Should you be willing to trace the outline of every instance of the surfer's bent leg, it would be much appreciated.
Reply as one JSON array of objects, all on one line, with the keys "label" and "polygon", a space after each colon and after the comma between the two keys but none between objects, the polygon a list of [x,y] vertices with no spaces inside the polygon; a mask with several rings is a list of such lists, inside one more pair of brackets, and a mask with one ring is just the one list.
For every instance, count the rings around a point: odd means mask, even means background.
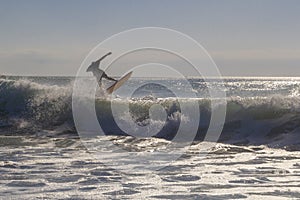
[{"label": "surfer's bent leg", "polygon": [[99,82],[98,80],[98,85],[101,89],[102,84],[101,80]]},{"label": "surfer's bent leg", "polygon": [[105,73],[103,73],[103,78],[105,78],[109,80],[117,82],[118,81],[110,77]]}]

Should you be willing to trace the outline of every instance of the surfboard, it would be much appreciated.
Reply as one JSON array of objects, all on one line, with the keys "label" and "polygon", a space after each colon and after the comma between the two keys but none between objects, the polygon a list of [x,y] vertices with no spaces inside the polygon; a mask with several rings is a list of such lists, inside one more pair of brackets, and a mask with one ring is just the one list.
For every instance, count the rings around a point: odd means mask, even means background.
[{"label": "surfboard", "polygon": [[112,85],[106,89],[107,93],[110,94],[112,93],[123,85],[131,76],[133,72],[132,71],[128,73],[122,77],[116,82]]}]

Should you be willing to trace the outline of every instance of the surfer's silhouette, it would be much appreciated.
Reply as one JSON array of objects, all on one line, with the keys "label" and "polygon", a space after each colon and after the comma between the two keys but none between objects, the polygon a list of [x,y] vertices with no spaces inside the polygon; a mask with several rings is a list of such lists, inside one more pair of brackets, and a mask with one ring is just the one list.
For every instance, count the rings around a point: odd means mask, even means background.
[{"label": "surfer's silhouette", "polygon": [[108,76],[103,70],[99,69],[100,61],[101,61],[106,57],[108,57],[106,56],[113,54],[110,52],[108,53],[96,61],[91,63],[91,65],[87,68],[86,72],[92,72],[93,74],[93,76],[95,76],[100,87],[101,87],[102,83],[101,84],[102,78],[106,78],[105,79],[117,82],[118,81]]}]

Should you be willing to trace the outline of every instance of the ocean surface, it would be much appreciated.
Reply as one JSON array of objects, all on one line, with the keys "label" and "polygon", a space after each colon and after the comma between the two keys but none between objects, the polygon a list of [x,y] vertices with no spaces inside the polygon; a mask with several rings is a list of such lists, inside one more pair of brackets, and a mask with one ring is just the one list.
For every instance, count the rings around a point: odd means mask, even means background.
[{"label": "ocean surface", "polygon": [[[0,199],[111,199],[260,199],[264,198],[275,199],[300,199],[300,78],[266,78],[256,77],[248,78],[240,77],[224,78],[223,82],[218,79],[210,79],[209,83],[212,87],[223,89],[226,94],[226,116],[224,126],[218,142],[205,140],[207,131],[211,121],[212,108],[209,87],[204,79],[190,78],[187,85],[186,80],[176,79],[148,79],[138,78],[130,79],[122,88],[122,92],[110,96],[101,91],[96,91],[95,104],[96,117],[105,135],[90,139],[98,142],[109,141],[123,150],[135,153],[142,157],[144,153],[168,148],[168,145],[176,143],[185,144],[185,139],[173,141],[179,129],[188,136],[191,130],[187,127],[180,129],[180,123],[192,123],[197,125],[195,136],[184,153],[168,165],[156,171],[139,170],[135,171],[136,163],[131,159],[120,171],[109,164],[126,157],[123,153],[103,150],[107,156],[94,158],[92,151],[98,150],[88,148],[77,132],[72,113],[72,96],[74,77],[19,77],[7,76],[0,79]],[[180,101],[187,105],[197,105],[199,109],[199,119],[181,115]],[[118,119],[130,132],[120,128],[111,111],[112,104],[117,110],[128,104],[130,109]],[[160,105],[165,113],[165,121],[152,120],[149,110],[154,105]],[[159,128],[156,134],[138,129],[129,129],[134,126],[145,127],[151,124]],[[148,166],[162,164],[159,160],[143,163]],[[203,151],[202,147],[209,143],[210,148]],[[127,97],[126,91],[132,91],[134,87],[134,92]],[[182,95],[179,100],[175,90]],[[103,88],[111,83],[105,81]],[[205,157],[198,155],[205,152]],[[185,95],[191,93],[195,96]]]}]

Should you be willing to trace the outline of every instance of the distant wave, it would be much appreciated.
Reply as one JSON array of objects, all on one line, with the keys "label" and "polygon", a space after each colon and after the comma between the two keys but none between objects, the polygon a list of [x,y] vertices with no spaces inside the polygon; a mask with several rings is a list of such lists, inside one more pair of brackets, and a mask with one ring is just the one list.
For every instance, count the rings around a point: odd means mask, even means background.
[{"label": "distant wave", "polygon": [[[73,120],[72,113],[72,83],[56,85],[38,83],[28,79],[8,80],[10,79],[0,79],[0,134],[15,134],[19,135],[32,134],[41,135],[46,134],[47,136],[59,134],[74,135],[76,131]],[[228,97],[226,121],[224,127],[220,140],[222,142],[237,144],[245,144],[268,145],[272,147],[300,147],[300,99],[296,96],[288,96],[274,95],[270,97]],[[133,99],[116,99],[117,106],[121,106],[127,101],[130,106],[130,113],[124,114],[123,121],[130,123],[133,121],[141,126],[149,124],[149,108],[155,103],[162,105],[166,110],[168,117],[163,128],[156,136],[170,140],[173,138],[180,123],[185,123],[180,116],[180,107],[176,98],[160,98],[156,99],[142,98],[137,98]],[[107,134],[118,135],[127,135],[116,124],[112,116],[111,109],[111,100],[103,98],[101,99],[96,99],[96,109],[99,122]],[[199,128],[195,140],[202,140],[204,137],[209,124],[211,111],[210,104],[210,100],[205,98],[197,98],[195,99],[183,99],[186,103],[198,101],[199,105],[201,118],[199,122]],[[194,120],[187,117],[185,120]]]}]

